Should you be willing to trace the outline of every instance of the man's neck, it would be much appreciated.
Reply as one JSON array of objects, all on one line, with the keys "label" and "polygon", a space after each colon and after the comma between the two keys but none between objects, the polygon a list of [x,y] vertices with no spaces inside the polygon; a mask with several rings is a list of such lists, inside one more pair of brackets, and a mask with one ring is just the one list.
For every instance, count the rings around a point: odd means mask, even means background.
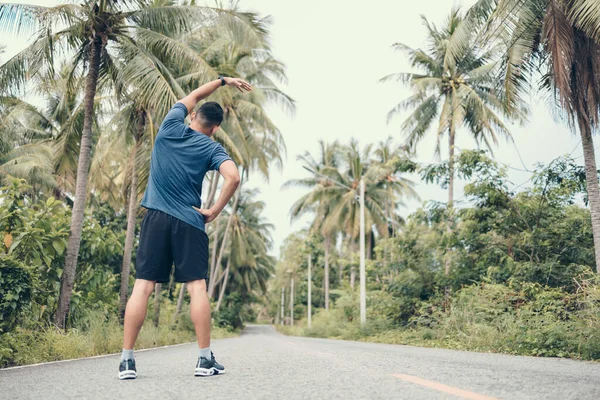
[{"label": "man's neck", "polygon": [[203,125],[193,123],[191,125],[190,123],[190,128],[197,132],[201,133],[209,137],[211,137],[211,129],[207,129],[202,126]]}]

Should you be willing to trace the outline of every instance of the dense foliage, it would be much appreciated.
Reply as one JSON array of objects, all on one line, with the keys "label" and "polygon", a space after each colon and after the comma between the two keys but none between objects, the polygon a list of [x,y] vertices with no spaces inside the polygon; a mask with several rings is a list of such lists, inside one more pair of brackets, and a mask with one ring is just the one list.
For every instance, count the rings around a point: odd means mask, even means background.
[{"label": "dense foliage", "polygon": [[[585,199],[585,173],[572,160],[561,158],[546,166],[539,166],[526,189],[510,190],[505,170],[481,151],[462,151],[456,158],[456,175],[470,181],[465,188],[465,197],[451,209],[440,203],[429,203],[409,216],[399,232],[377,242],[373,256],[367,263],[367,295],[369,324],[361,328],[358,324],[358,293],[348,284],[353,280],[347,268],[356,268],[359,255],[344,248],[330,262],[342,271],[342,279],[330,282],[337,288],[332,291],[333,310],[325,311],[322,288],[325,284],[319,267],[312,277],[313,290],[312,305],[316,313],[311,330],[306,328],[306,256],[312,254],[317,266],[322,266],[323,242],[318,233],[307,233],[290,237],[283,248],[278,280],[273,284],[271,315],[280,321],[281,285],[290,290],[288,275],[296,277],[294,314],[302,323],[304,334],[319,336],[336,336],[353,339],[362,338],[397,343],[410,343],[523,354],[581,357],[591,359],[600,357],[600,342],[585,333],[599,328],[600,290],[594,270],[595,263],[590,215],[582,203]],[[421,168],[421,175],[425,180],[444,183],[448,167],[446,163]],[[289,324],[289,298],[285,297],[286,320]],[[445,273],[447,264],[451,264],[450,273]]]}]

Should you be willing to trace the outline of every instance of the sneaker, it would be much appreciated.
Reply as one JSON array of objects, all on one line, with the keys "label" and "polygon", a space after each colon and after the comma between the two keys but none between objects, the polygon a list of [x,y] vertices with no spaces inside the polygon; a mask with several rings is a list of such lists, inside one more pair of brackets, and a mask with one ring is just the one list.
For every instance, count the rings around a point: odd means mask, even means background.
[{"label": "sneaker", "polygon": [[137,376],[136,370],[135,361],[134,359],[127,359],[129,360],[125,360],[121,361],[119,369],[119,378],[120,380],[131,379],[135,379]]},{"label": "sneaker", "polygon": [[199,357],[198,361],[196,366],[194,376],[208,376],[224,374],[226,369],[220,364],[216,360],[213,353],[211,351],[211,358],[210,360],[204,357]]}]

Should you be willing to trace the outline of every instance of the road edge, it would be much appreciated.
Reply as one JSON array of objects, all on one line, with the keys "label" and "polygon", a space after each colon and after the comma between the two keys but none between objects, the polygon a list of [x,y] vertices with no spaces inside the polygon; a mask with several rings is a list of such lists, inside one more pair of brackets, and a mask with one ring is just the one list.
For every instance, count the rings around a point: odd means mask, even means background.
[{"label": "road edge", "polygon": [[[40,366],[47,365],[77,361],[93,359],[104,358],[122,354],[119,352],[113,353],[106,354],[87,357],[62,360],[23,365],[4,368],[0,368],[0,374],[4,371]],[[162,346],[135,350],[135,353],[137,353],[155,350],[193,344],[197,341],[191,341],[189,342]]]}]

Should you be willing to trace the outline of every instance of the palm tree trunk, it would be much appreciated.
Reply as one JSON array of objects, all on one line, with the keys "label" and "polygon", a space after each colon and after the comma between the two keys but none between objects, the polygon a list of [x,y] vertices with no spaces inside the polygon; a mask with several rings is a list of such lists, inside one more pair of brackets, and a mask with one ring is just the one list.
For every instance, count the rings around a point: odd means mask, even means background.
[{"label": "palm tree trunk", "polygon": [[215,310],[218,311],[221,305],[224,295],[228,279],[232,257],[230,256],[228,260],[226,269],[224,274],[224,278],[220,291],[217,304]]},{"label": "palm tree trunk", "polygon": [[326,234],[325,241],[325,264],[324,279],[325,283],[324,287],[325,295],[325,309],[328,310],[329,308],[329,257],[330,237]]},{"label": "palm tree trunk", "polygon": [[131,260],[135,235],[137,208],[137,187],[138,181],[137,164],[136,159],[141,137],[145,129],[145,118],[142,111],[140,114],[141,119],[138,124],[138,131],[135,135],[135,144],[131,155],[132,159],[130,189],[128,209],[128,216],[126,236],[122,264],[120,292],[119,315],[122,322],[123,319],[128,296]]},{"label": "palm tree trunk", "polygon": [[82,232],[87,191],[87,184],[91,159],[92,137],[92,128],[94,113],[94,102],[97,86],[100,60],[103,44],[101,37],[96,37],[91,42],[89,58],[89,69],[86,80],[84,103],[84,122],[78,159],[75,200],[72,212],[70,232],[64,269],[61,278],[61,284],[57,310],[55,316],[55,324],[62,329],[66,329],[71,297],[75,278],[78,255]]},{"label": "palm tree trunk", "polygon": [[[351,289],[354,290],[355,286],[355,282],[356,270],[354,265],[351,266],[350,281]],[[352,257],[354,257],[355,249],[355,242],[354,242],[351,237],[351,251]]]},{"label": "palm tree trunk", "polygon": [[153,319],[153,323],[155,327],[158,327],[159,323],[160,313],[160,296],[162,287],[162,283],[156,283],[155,286],[154,299],[153,308],[154,314]]},{"label": "palm tree trunk", "polygon": [[588,198],[591,215],[593,237],[594,243],[596,267],[597,273],[600,273],[600,192],[597,168],[595,158],[595,151],[592,136],[591,125],[586,115],[580,112],[578,115],[578,121],[580,129],[585,165]]},{"label": "palm tree trunk", "polygon": [[448,208],[452,208],[453,205],[454,191],[455,159],[454,161],[455,145],[455,133],[454,124],[451,120],[450,124],[449,135],[449,160],[448,164],[449,172],[448,170],[449,175],[448,198]]},{"label": "palm tree trunk", "polygon": [[217,272],[215,266],[216,266],[216,262],[218,250],[218,242],[219,236],[218,238],[220,223],[221,225],[222,218],[217,218],[213,241],[213,249],[211,253],[211,267],[209,279],[209,286],[216,278]]},{"label": "palm tree trunk", "polygon": [[213,204],[218,186],[219,179],[221,174],[217,171],[213,171],[213,175],[210,187],[209,193],[207,199],[206,204],[203,208],[210,208]]},{"label": "palm tree trunk", "polygon": [[284,309],[285,305],[285,287],[286,286],[282,285],[281,292],[281,323],[282,327],[284,325],[285,317]]},{"label": "palm tree trunk", "polygon": [[[212,298],[214,294],[215,284],[216,284],[215,279],[224,254],[225,248],[227,241],[228,232],[230,231],[237,208],[242,188],[242,184],[240,184],[233,204],[230,216],[229,216],[221,244],[221,246],[218,257],[214,266],[212,266],[212,271],[214,271],[214,276],[209,285],[208,294],[209,298]],[[216,242],[215,247],[216,249]]]},{"label": "palm tree trunk", "polygon": [[[451,229],[451,225],[450,225],[453,209],[454,189],[455,167],[454,161],[455,143],[455,129],[453,121],[451,121],[449,131],[449,177],[448,200],[448,213],[449,211],[448,220],[448,227],[447,229],[450,233]],[[451,264],[451,259],[450,255],[451,249],[447,248],[446,250],[445,271],[445,275],[448,276],[450,272]],[[449,288],[445,287],[446,295],[448,295]]]},{"label": "palm tree trunk", "polygon": [[293,326],[294,322],[294,278],[293,275],[291,279],[290,296],[290,326]]},{"label": "palm tree trunk", "polygon": [[180,315],[182,308],[184,298],[186,289],[186,283],[182,283],[180,289],[180,293],[179,293],[177,302],[175,316],[175,320]]}]

